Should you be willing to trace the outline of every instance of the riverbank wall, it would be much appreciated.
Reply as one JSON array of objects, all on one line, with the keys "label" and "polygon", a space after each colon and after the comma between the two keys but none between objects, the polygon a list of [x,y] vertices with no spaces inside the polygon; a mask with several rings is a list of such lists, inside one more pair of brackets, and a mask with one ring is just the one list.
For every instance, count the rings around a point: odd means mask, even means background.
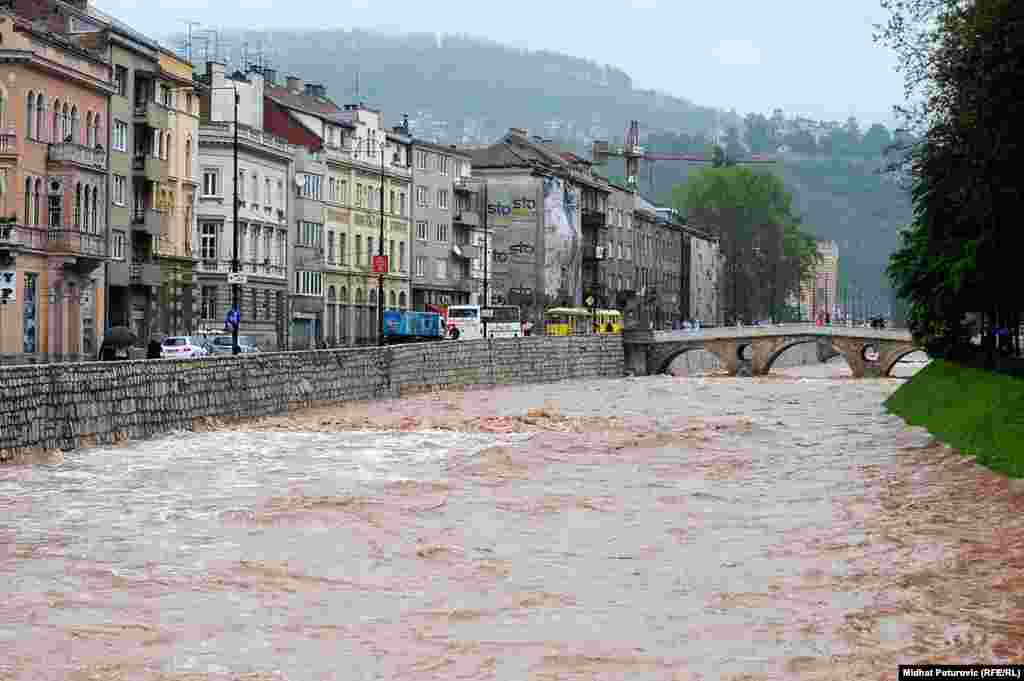
[{"label": "riverbank wall", "polygon": [[27,450],[67,450],[150,437],[175,431],[191,430],[198,419],[258,417],[326,403],[387,398],[428,390],[622,376],[624,372],[623,343],[618,336],[542,337],[414,344],[398,346],[267,353],[188,360],[146,360],[0,367],[0,462]]},{"label": "riverbank wall", "polygon": [[1024,379],[1004,375],[943,360],[935,360],[916,374],[889,397],[885,403],[887,409],[911,425],[923,427],[938,439],[966,455],[974,456],[978,463],[1014,478],[1024,477]]}]

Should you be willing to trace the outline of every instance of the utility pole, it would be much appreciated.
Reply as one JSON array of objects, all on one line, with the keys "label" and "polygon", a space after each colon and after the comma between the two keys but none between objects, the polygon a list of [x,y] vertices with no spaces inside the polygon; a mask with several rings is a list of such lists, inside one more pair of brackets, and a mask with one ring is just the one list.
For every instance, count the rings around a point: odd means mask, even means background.
[{"label": "utility pole", "polygon": [[234,323],[232,325],[232,352],[235,356],[241,352],[238,343],[238,331],[240,323],[240,285],[237,281],[237,277],[240,270],[239,253],[239,227],[238,222],[239,200],[238,194],[239,190],[238,149],[238,111],[239,97],[237,89],[232,88],[234,92],[233,158],[234,171],[233,188],[233,257],[232,270],[235,274],[236,280],[232,287],[232,314]]},{"label": "utility pole", "polygon": [[[379,207],[380,211],[380,221],[378,250],[379,262],[384,263],[384,223],[385,173],[385,155],[386,143],[382,141],[380,147],[381,166]],[[378,345],[382,345],[384,341],[384,271],[389,267],[378,266],[378,330],[379,338]]]},{"label": "utility pole", "polygon": [[[483,222],[484,230],[483,253],[483,304],[480,309],[489,307],[488,274],[488,199],[487,184],[485,179],[483,190]],[[481,313],[481,318],[483,322],[483,333],[485,339],[487,336],[487,322],[485,317]]]}]

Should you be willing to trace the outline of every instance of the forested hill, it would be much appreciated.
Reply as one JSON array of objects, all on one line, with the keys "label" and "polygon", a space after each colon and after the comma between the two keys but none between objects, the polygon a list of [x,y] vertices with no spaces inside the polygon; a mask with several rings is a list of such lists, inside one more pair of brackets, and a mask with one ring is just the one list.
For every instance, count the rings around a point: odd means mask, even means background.
[{"label": "forested hill", "polygon": [[[773,151],[781,144],[787,149],[780,171],[810,234],[839,243],[843,272],[873,296],[888,296],[884,267],[897,242],[898,230],[911,220],[908,194],[874,171],[882,165],[881,150],[891,133],[878,125],[862,132],[854,121],[826,123],[757,114],[744,117],[700,106],[685,99],[635,88],[629,75],[618,68],[552,52],[517,49],[481,39],[458,35],[396,34],[357,30],[219,32],[216,48],[232,69],[243,67],[243,44],[250,62],[259,54],[277,70],[279,80],[293,73],[308,83],[324,83],[329,97],[340,103],[356,101],[357,73],[360,100],[383,111],[389,126],[408,114],[416,136],[447,143],[490,143],[515,126],[568,145],[587,157],[594,138],[620,142],[631,118],[641,122],[641,142],[652,152],[707,153],[713,130],[728,131],[726,145],[732,153]],[[642,166],[641,186],[645,194],[658,201],[670,195],[672,187],[703,166],[658,161],[652,175]],[[207,52],[202,45],[193,44],[193,59],[200,68]],[[686,91],[685,72],[673,87]],[[621,166],[611,165],[609,174],[622,175]]]},{"label": "forested hill", "polygon": [[[328,96],[340,103],[354,102],[357,73],[361,100],[383,111],[389,123],[400,123],[403,112],[409,114],[421,135],[443,142],[486,142],[516,126],[547,137],[571,138],[588,143],[592,138],[622,138],[630,119],[638,118],[651,128],[691,133],[711,130],[716,111],[673,96],[634,88],[630,76],[618,68],[549,51],[529,51],[463,35],[395,34],[355,29],[351,30],[219,32],[217,52],[239,67],[243,43],[251,61],[257,52],[269,59],[281,78],[292,73],[308,83],[324,83]],[[193,47],[193,59],[200,68],[208,49],[197,43]],[[725,114],[722,121],[738,123],[740,118]],[[173,36],[170,43],[179,44],[181,36]]]}]

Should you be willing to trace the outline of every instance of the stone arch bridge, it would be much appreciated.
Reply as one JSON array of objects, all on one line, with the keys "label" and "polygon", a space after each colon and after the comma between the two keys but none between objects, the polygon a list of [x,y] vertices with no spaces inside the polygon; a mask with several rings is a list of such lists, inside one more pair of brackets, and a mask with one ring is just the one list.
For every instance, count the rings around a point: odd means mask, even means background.
[{"label": "stone arch bridge", "polygon": [[637,375],[665,373],[674,359],[688,351],[705,350],[715,355],[726,372],[733,377],[745,369],[755,376],[767,374],[778,357],[789,348],[806,343],[828,344],[846,359],[854,377],[887,376],[895,364],[904,356],[924,349],[915,343],[907,330],[800,324],[783,324],[769,326],[715,327],[692,331],[625,331],[623,335],[626,369]]}]

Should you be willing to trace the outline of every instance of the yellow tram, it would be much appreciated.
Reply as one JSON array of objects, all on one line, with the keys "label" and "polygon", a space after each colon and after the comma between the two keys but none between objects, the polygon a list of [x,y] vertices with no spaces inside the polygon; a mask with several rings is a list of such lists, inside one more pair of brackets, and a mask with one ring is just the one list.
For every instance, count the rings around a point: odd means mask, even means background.
[{"label": "yellow tram", "polygon": [[587,335],[591,334],[610,335],[622,334],[622,313],[616,310],[593,310],[582,308],[559,307],[548,309],[545,313],[545,334],[552,336]]}]

